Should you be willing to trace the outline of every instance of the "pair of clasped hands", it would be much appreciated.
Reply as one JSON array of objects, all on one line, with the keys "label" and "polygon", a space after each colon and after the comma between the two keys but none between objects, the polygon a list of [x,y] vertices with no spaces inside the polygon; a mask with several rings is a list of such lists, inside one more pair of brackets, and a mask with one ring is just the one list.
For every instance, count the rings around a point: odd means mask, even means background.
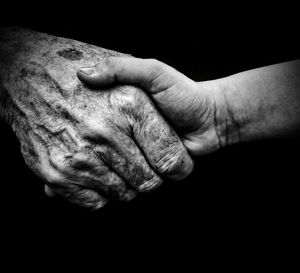
[{"label": "pair of clasped hands", "polygon": [[[127,154],[126,163],[112,163],[116,179],[121,180],[127,189],[111,195],[113,199],[130,200],[135,197],[138,192],[148,192],[159,186],[164,179],[175,180],[181,180],[188,176],[193,170],[193,156],[201,155],[218,150],[227,140],[221,138],[216,122],[216,104],[220,102],[216,99],[217,86],[208,82],[200,85],[166,64],[154,59],[142,59],[130,57],[108,57],[102,62],[92,67],[81,68],[77,73],[78,78],[87,86],[98,92],[96,88],[103,88],[119,85],[132,85],[140,88],[138,92],[144,92],[141,97],[137,96],[133,102],[125,96],[124,101],[133,108],[124,111],[136,111],[135,117],[131,124],[132,130],[129,136],[133,139],[121,140],[119,145],[127,147],[119,154]],[[70,195],[63,193],[63,197],[68,196],[71,202],[93,209],[101,208],[109,199],[104,195],[91,189],[81,190]],[[60,190],[48,184],[45,188],[46,195],[50,196],[61,195]],[[118,159],[122,161],[122,155]]]},{"label": "pair of clasped hands", "polygon": [[22,154],[26,164],[45,184],[45,191],[48,196],[59,196],[75,204],[92,209],[100,209],[110,200],[132,200],[138,193],[150,191],[157,187],[165,180],[182,180],[193,171],[193,157],[203,156],[228,145],[252,140],[298,135],[300,126],[300,61],[296,60],[255,69],[211,81],[195,82],[168,65],[157,60],[136,58],[80,42],[19,28],[0,28],[0,118],[9,124],[19,140]]},{"label": "pair of clasped hands", "polygon": [[[138,126],[132,125],[133,131],[131,135],[134,140],[135,145],[130,146],[134,160],[128,160],[127,170],[120,174],[131,189],[123,200],[131,200],[137,192],[146,192],[155,188],[163,182],[164,178],[172,180],[181,180],[188,176],[193,170],[193,161],[192,157],[204,155],[215,151],[230,144],[259,139],[287,136],[299,131],[299,108],[300,103],[299,76],[299,61],[293,61],[252,70],[237,74],[226,78],[198,83],[190,79],[173,68],[157,60],[128,57],[108,57],[105,61],[90,67],[81,68],[77,73],[78,78],[86,85],[95,88],[126,84],[137,86],[151,99],[147,103],[150,108],[144,106],[144,112],[139,110]],[[85,198],[81,198],[80,205],[96,208],[102,207],[108,199],[90,190],[85,192]],[[54,192],[46,187],[46,193],[51,196]],[[158,110],[154,115],[150,114],[154,109]],[[139,164],[143,165],[144,170],[139,169]],[[128,172],[134,172],[130,175],[123,175]]]}]

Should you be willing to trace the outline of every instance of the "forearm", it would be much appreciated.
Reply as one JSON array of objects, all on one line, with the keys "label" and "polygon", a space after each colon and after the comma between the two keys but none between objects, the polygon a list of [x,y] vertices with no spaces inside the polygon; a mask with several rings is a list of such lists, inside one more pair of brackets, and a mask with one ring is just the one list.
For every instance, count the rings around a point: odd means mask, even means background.
[{"label": "forearm", "polygon": [[205,83],[206,84],[217,86],[215,94],[216,102],[215,121],[221,146],[225,146],[231,143],[235,143],[240,142],[266,138],[272,138],[284,136],[291,136],[299,133],[300,129],[300,60],[268,66],[240,73],[224,78],[218,80]]}]

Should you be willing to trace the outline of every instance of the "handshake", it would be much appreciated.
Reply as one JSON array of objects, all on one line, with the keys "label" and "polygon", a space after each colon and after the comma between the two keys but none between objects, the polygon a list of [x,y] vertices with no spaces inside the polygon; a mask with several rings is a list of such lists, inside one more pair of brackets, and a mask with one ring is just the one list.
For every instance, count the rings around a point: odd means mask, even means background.
[{"label": "handshake", "polygon": [[[56,195],[78,205],[93,209],[100,209],[110,200],[131,200],[140,192],[147,192],[159,186],[165,179],[182,180],[194,170],[192,156],[204,155],[232,143],[281,133],[285,127],[284,122],[274,127],[267,107],[263,116],[255,110],[261,109],[258,96],[249,95],[247,87],[239,89],[239,82],[243,82],[243,75],[217,80],[198,83],[188,78],[174,69],[156,60],[143,60],[80,42],[17,28],[1,29],[0,44],[0,109],[1,118],[10,125],[20,141],[22,154],[27,165],[45,184],[45,191],[48,196]],[[256,71],[246,75],[258,85]],[[273,67],[263,70],[276,75],[278,69]],[[289,120],[289,127],[295,128],[296,121]],[[293,64],[286,64],[287,68],[298,66]],[[250,106],[246,109],[245,104]]]}]

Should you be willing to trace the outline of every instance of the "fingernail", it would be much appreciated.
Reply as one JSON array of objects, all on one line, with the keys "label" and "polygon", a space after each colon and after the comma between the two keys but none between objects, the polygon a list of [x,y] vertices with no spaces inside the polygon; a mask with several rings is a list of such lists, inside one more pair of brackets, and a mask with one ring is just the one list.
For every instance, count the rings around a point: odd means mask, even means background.
[{"label": "fingernail", "polygon": [[88,67],[86,68],[81,68],[80,71],[81,72],[86,75],[90,75],[94,73],[94,68],[90,68]]}]

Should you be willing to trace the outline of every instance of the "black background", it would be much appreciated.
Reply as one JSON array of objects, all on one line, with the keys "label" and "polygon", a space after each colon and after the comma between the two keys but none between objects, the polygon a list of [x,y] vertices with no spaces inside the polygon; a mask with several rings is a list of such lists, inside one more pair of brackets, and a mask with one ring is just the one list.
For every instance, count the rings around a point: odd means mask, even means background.
[{"label": "black background", "polygon": [[[150,266],[155,261],[166,261],[170,264],[180,264],[182,257],[189,256],[183,267],[196,264],[201,269],[201,261],[212,259],[211,265],[243,261],[247,267],[258,261],[263,261],[267,264],[279,264],[285,255],[292,261],[295,255],[291,247],[296,246],[299,194],[299,139],[284,139],[243,144],[230,147],[213,154],[195,159],[195,171],[188,179],[178,182],[166,181],[163,186],[152,193],[140,196],[130,203],[117,203],[109,204],[99,212],[90,212],[70,205],[60,200],[46,198],[43,192],[43,185],[26,166],[21,156],[17,139],[6,125],[1,124],[0,164],[1,168],[1,212],[2,241],[9,241],[4,246],[5,252],[14,257],[20,252],[21,256],[32,248],[43,253],[42,249],[54,246],[55,251],[46,257],[51,261],[64,258],[67,252],[74,252],[73,260],[81,260],[82,254],[98,257],[99,269],[108,262],[102,255],[113,257],[120,255],[129,258],[119,264],[129,269],[139,261]],[[268,6],[244,4],[224,7],[214,3],[208,7],[200,3],[194,6],[172,4],[166,7],[153,2],[123,7],[116,3],[111,6],[86,2],[62,6],[61,3],[41,3],[33,5],[10,5],[2,10],[2,25],[19,25],[56,35],[75,39],[145,58],[156,58],[167,63],[197,81],[222,77],[245,70],[261,66],[299,58],[299,21],[296,14],[296,8],[273,4]],[[109,262],[109,266],[113,269],[117,264]],[[173,258],[167,260],[169,253]]]}]

